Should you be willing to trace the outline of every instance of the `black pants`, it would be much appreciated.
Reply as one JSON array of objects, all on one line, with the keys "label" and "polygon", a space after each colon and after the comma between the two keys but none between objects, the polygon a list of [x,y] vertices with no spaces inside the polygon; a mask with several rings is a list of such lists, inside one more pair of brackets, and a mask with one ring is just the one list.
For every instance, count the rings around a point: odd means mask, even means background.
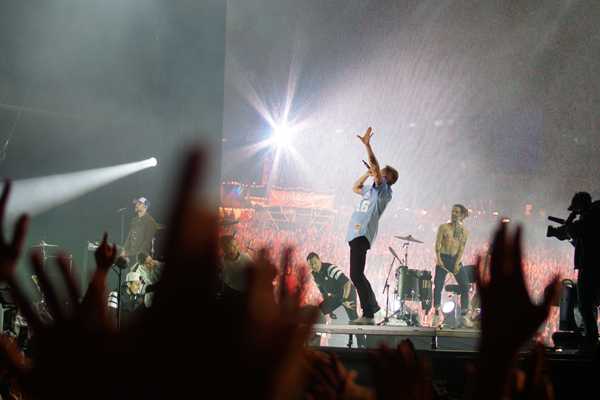
[{"label": "black pants", "polygon": [[578,300],[578,305],[582,318],[587,341],[598,341],[597,310],[600,298],[600,272],[595,269],[596,265],[588,268],[579,269],[578,274],[577,292]]},{"label": "black pants", "polygon": [[[445,281],[448,271],[445,270],[453,271],[456,257],[445,254],[441,254],[442,261],[446,269],[436,266],[434,282],[434,308],[438,309],[441,303],[441,296]],[[453,274],[459,286],[460,291],[461,311],[463,314],[467,312],[469,307],[469,280],[467,275],[461,264],[461,267],[458,274]]]},{"label": "black pants", "polygon": [[364,273],[366,262],[366,254],[370,247],[370,243],[366,237],[362,236],[356,238],[349,242],[350,250],[350,278],[357,290],[364,316],[368,318],[373,318],[375,312],[377,312],[380,308],[377,303],[376,298],[371,286]]}]

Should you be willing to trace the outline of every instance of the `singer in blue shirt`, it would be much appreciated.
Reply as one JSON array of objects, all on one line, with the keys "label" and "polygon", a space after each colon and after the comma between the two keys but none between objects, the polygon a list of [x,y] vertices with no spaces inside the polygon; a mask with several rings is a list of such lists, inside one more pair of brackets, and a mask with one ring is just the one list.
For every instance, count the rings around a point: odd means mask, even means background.
[{"label": "singer in blue shirt", "polygon": [[[363,312],[363,316],[351,322],[352,324],[367,325],[374,323],[374,315],[380,308],[370,284],[365,275],[366,255],[377,235],[379,220],[392,196],[391,186],[396,183],[398,176],[397,170],[389,166],[381,169],[371,147],[370,142],[373,132],[370,126],[363,136],[357,135],[365,147],[368,155],[369,163],[369,170],[357,180],[353,187],[353,191],[362,196],[361,200],[351,217],[346,239],[350,247],[350,277],[357,290]],[[365,183],[369,177],[373,177],[373,184],[366,187]]]}]

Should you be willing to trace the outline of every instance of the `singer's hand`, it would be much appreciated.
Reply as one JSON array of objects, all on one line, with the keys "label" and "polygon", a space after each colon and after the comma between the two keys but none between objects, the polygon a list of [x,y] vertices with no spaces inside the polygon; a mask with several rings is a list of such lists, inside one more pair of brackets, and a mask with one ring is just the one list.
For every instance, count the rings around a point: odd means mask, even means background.
[{"label": "singer's hand", "polygon": [[100,245],[96,250],[94,255],[95,255],[96,264],[97,268],[107,271],[114,263],[117,255],[117,251],[116,244],[109,245],[108,241],[108,237],[107,233],[104,233],[102,241]]},{"label": "singer's hand", "polygon": [[364,134],[362,135],[364,136],[357,135],[357,136],[365,146],[368,146],[370,144],[370,140],[373,135],[372,129],[373,128],[369,127],[368,128]]}]

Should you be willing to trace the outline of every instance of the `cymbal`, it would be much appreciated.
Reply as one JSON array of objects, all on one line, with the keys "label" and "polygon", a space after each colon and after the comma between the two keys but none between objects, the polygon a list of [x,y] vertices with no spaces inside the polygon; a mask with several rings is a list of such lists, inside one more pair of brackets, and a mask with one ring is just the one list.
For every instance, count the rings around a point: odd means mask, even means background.
[{"label": "cymbal", "polygon": [[424,242],[417,239],[413,237],[409,234],[408,236],[394,236],[395,238],[406,241],[423,244]]},{"label": "cymbal", "polygon": [[51,247],[60,247],[57,245],[47,243],[43,240],[41,240],[39,244],[31,246],[34,247],[38,247],[42,248]]}]

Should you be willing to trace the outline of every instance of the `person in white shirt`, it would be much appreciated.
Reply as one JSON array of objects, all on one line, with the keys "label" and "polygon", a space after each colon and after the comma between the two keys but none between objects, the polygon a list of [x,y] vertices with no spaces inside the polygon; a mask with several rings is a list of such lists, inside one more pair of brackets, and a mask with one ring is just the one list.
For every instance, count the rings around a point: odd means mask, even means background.
[{"label": "person in white shirt", "polygon": [[224,286],[224,295],[238,295],[247,292],[247,269],[254,262],[248,254],[241,251],[233,235],[225,235],[220,238],[220,246],[223,254],[221,261],[221,269],[222,279]]},{"label": "person in white shirt", "polygon": [[137,263],[131,267],[130,272],[134,272],[139,273],[142,285],[142,289],[144,293],[144,302],[146,307],[150,307],[152,303],[154,288],[160,279],[163,267],[163,263],[153,259],[153,258],[145,253],[139,253],[137,257]]}]

